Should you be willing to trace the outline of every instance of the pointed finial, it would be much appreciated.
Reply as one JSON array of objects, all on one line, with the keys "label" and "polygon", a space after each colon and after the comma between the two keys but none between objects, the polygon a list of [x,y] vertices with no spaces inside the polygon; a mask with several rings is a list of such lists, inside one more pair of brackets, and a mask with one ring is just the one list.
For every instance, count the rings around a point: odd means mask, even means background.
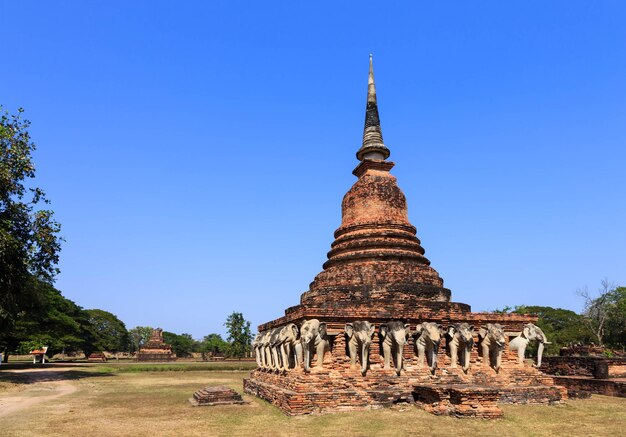
[{"label": "pointed finial", "polygon": [[390,152],[384,144],[383,141],[378,112],[373,67],[373,57],[370,53],[369,58],[368,92],[367,99],[365,123],[362,146],[357,153],[357,159],[362,161],[366,159],[383,160],[389,157]]},{"label": "pointed finial", "polygon": [[376,92],[374,79],[373,64],[373,57],[371,53],[369,56],[369,65],[368,88],[368,92],[367,103],[371,102],[376,103]]}]

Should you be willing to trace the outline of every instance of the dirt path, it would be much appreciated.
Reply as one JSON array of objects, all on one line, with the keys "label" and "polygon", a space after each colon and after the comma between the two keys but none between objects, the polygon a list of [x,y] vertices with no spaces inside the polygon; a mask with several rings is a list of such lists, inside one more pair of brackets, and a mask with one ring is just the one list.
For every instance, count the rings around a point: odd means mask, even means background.
[{"label": "dirt path", "polygon": [[78,389],[72,381],[64,379],[63,375],[63,371],[68,369],[59,368],[54,370],[40,369],[11,370],[5,372],[18,373],[27,377],[29,381],[25,389],[16,393],[12,393],[0,394],[0,417],[6,416],[34,406],[75,392]]}]

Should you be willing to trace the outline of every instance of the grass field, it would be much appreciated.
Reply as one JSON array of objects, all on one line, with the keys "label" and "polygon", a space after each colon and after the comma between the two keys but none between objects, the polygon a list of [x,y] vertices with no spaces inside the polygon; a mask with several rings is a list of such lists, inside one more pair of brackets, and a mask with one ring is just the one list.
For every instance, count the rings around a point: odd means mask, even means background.
[{"label": "grass field", "polygon": [[[16,373],[0,370],[0,435],[12,436],[43,435],[174,436],[190,435],[217,436],[407,436],[415,435],[440,436],[460,435],[519,436],[561,435],[565,436],[626,435],[626,399],[596,396],[586,400],[572,400],[561,406],[503,406],[506,418],[494,421],[458,419],[434,416],[412,406],[363,412],[343,413],[320,416],[287,417],[269,404],[254,397],[244,396],[251,404],[241,406],[193,407],[187,402],[195,390],[208,385],[226,385],[242,393],[242,379],[249,372],[238,370],[224,370],[219,364],[238,368],[238,363],[139,365],[107,364],[62,368],[37,374],[35,369],[25,369]],[[29,405],[2,416],[2,408],[17,400]],[[46,401],[37,401],[42,397],[49,396]],[[61,396],[58,390],[65,390]]]}]

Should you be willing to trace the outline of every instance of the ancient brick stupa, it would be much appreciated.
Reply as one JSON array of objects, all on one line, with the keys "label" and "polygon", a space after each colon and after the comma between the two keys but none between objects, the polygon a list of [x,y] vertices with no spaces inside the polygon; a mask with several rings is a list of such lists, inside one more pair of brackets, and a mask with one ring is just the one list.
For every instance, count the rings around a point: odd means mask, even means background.
[{"label": "ancient brick stupa", "polygon": [[172,351],[172,347],[163,340],[163,330],[160,328],[155,328],[152,332],[149,341],[144,345],[141,348],[137,355],[137,361],[168,361],[173,360],[176,358]]},{"label": "ancient brick stupa", "polygon": [[[353,172],[358,179],[343,198],[341,226],[335,231],[335,238],[323,268],[301,297],[300,304],[287,309],[284,316],[259,326],[259,334],[254,344],[259,366],[244,382],[245,391],[268,400],[288,415],[376,408],[399,402],[413,402],[433,413],[480,417],[498,417],[502,415],[497,403],[557,403],[566,395],[564,389],[554,385],[553,380],[529,365],[520,364],[503,344],[537,318],[532,315],[472,313],[469,304],[451,302],[451,291],[443,287],[443,280],[431,265],[408,217],[406,199],[390,172],[395,163],[387,160],[391,151],[384,145],[379,118],[371,56],[363,144],[356,155],[359,162]],[[440,335],[463,323],[470,325],[467,362],[457,367],[457,351],[450,353],[453,338]],[[504,327],[506,340],[489,342],[487,329]],[[358,330],[368,330],[371,343],[368,352],[364,346],[369,341],[352,334]],[[482,347],[490,344],[485,360],[471,343],[472,339]],[[389,332],[400,333],[395,339]]]}]

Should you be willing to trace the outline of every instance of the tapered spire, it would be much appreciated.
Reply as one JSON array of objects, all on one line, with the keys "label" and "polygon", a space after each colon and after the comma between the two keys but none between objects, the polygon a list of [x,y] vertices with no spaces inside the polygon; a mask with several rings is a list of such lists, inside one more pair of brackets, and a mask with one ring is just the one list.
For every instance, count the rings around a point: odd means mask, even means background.
[{"label": "tapered spire", "polygon": [[373,68],[373,61],[371,53],[369,59],[369,66],[368,89],[365,122],[362,146],[357,153],[357,159],[362,161],[366,159],[383,160],[389,157],[390,153],[389,149],[384,145],[381,130],[377,102]]}]

